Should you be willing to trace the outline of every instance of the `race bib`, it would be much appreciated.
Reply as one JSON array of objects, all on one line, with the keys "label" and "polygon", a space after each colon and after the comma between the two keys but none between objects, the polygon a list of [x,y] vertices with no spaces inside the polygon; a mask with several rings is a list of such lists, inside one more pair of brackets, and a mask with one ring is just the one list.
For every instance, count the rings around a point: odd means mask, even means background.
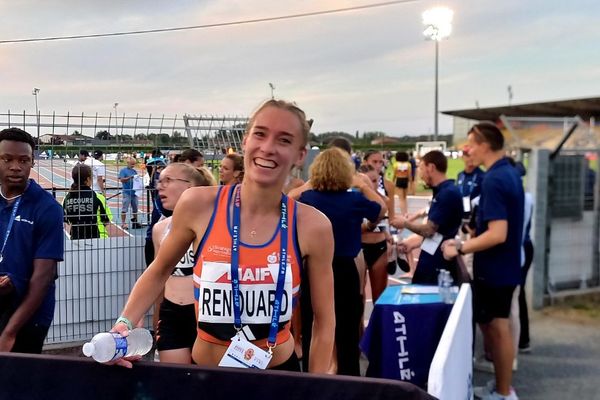
[{"label": "race bib", "polygon": [[[270,324],[271,320],[279,270],[278,262],[261,266],[242,265],[239,269],[241,324]],[[201,276],[194,275],[194,279],[199,286],[198,303],[198,322],[213,323],[233,323],[233,302],[231,278],[231,268],[229,263],[211,262],[203,262]],[[280,322],[290,321],[292,313],[293,289],[292,267],[288,261],[285,279],[280,316]]]}]

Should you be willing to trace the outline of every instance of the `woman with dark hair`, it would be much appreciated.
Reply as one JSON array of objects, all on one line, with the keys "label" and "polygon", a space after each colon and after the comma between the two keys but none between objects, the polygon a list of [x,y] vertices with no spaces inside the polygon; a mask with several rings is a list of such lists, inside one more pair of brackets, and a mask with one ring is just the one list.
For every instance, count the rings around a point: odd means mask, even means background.
[{"label": "woman with dark hair", "polygon": [[65,222],[71,225],[70,234],[72,240],[96,238],[100,237],[99,227],[97,218],[100,217],[100,221],[105,225],[110,223],[104,204],[95,192],[91,189],[92,179],[92,170],[88,165],[82,164],[78,164],[73,167],[72,174],[73,183],[63,202],[63,206],[65,217]]},{"label": "woman with dark hair", "polygon": [[244,160],[242,156],[238,154],[232,153],[226,155],[221,162],[221,166],[219,172],[219,177],[221,185],[231,185],[241,183],[243,179],[244,173]]},{"label": "woman with dark hair", "polygon": [[[333,262],[334,290],[336,324],[335,331],[335,341],[337,357],[337,374],[359,376],[359,327],[363,311],[358,270],[355,263],[355,258],[361,249],[361,227],[364,218],[375,223],[385,215],[386,205],[382,198],[359,176],[355,174],[354,167],[346,153],[338,148],[329,148],[317,156],[311,167],[311,189],[302,193],[298,201],[312,206],[324,213],[332,223],[335,247]],[[306,303],[310,301],[310,295],[305,295],[304,286],[301,300],[303,317],[302,323],[304,348],[308,348],[311,325],[310,314],[305,318],[306,312],[311,310]],[[355,187],[358,191],[348,190]]]},{"label": "woman with dark hair", "polygon": [[[381,221],[374,229],[364,231],[362,237],[362,246],[366,264],[369,274],[369,279],[371,286],[372,297],[374,303],[387,286],[388,274],[388,260],[393,243],[389,225],[389,220],[393,220],[395,207],[394,184],[383,176],[384,159],[380,151],[372,150],[368,150],[364,156],[363,170],[359,170],[367,175],[370,179],[373,185],[373,189],[385,200],[388,211],[388,218]],[[396,262],[394,259],[393,263],[394,271]]]}]

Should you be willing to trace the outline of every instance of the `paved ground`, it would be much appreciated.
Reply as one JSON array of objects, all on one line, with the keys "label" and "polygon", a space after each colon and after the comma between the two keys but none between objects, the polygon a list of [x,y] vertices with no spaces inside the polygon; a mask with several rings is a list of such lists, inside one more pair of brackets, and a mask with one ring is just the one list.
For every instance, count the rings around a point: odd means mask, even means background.
[{"label": "paved ground", "polygon": [[[549,400],[578,399],[583,400],[600,399],[600,320],[584,321],[557,316],[552,313],[537,313],[531,317],[531,329],[532,353],[520,355],[518,369],[514,376],[513,383],[521,400]],[[493,378],[493,374],[475,371],[474,378],[475,384],[482,385],[488,380]]]}]

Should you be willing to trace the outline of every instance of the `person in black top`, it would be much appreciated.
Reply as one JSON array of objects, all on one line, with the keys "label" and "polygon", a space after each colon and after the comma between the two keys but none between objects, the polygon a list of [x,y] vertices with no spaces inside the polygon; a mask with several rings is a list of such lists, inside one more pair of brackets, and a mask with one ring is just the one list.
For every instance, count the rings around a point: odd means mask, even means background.
[{"label": "person in black top", "polygon": [[110,222],[103,204],[95,192],[91,189],[92,177],[92,171],[90,167],[84,164],[76,164],[72,171],[72,175],[73,183],[70,190],[63,201],[63,206],[65,217],[65,222],[71,225],[70,235],[72,240],[96,238],[101,237],[98,228],[97,216],[99,213],[102,223],[106,225]]}]

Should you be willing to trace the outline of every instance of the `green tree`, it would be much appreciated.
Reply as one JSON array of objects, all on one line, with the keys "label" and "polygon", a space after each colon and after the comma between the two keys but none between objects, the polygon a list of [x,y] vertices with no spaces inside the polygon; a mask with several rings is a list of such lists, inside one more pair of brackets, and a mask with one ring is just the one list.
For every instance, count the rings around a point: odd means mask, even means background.
[{"label": "green tree", "polygon": [[104,130],[97,132],[97,134],[95,136],[96,139],[103,140],[110,140],[112,139],[112,135],[106,130]]}]

